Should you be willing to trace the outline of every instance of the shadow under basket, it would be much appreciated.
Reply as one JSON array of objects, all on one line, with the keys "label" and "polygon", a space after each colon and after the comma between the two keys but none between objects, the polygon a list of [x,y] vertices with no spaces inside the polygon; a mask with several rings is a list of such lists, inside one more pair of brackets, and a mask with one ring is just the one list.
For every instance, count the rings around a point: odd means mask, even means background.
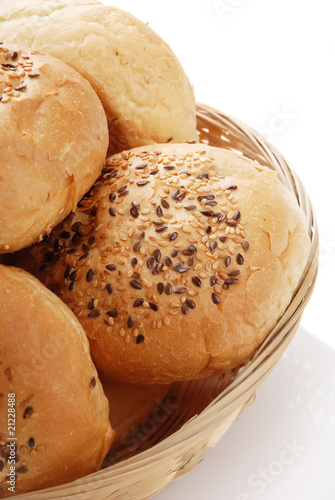
[{"label": "shadow under basket", "polygon": [[235,119],[206,105],[197,104],[197,126],[201,142],[214,146],[235,151],[277,171],[279,178],[295,196],[307,218],[309,235],[311,242],[310,254],[306,267],[290,304],[285,312],[259,349],[247,363],[232,371],[209,379],[174,384],[165,400],[158,403],[157,410],[134,431],[130,439],[124,439],[124,445],[109,454],[101,470],[71,483],[48,489],[21,495],[15,498],[43,500],[69,499],[84,500],[143,500],[151,498],[173,480],[183,475],[195,466],[204,452],[216,445],[231,424],[254,400],[258,388],[280,359],[298,328],[303,311],[313,291],[318,267],[318,230],[313,209],[304,187],[283,156],[257,132]]}]

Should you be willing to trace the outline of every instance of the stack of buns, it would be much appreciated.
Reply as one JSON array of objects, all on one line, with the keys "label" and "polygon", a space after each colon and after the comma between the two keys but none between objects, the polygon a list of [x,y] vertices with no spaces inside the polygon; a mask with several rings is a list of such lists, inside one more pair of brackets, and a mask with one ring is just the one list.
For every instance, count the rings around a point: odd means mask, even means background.
[{"label": "stack of buns", "polygon": [[[154,411],[176,381],[205,379],[235,368],[247,360],[258,348],[289,305],[305,266],[310,246],[304,215],[295,199],[279,181],[275,172],[236,153],[197,143],[194,91],[173,52],[149,27],[122,10],[104,6],[95,0],[18,0],[4,7],[0,16],[0,148],[0,263],[0,283],[0,498],[69,482],[99,469],[108,451],[122,447],[131,429]],[[9,433],[8,408],[15,408],[14,435]],[[10,435],[15,442],[12,453],[8,445]],[[11,473],[15,490],[9,490]]]}]

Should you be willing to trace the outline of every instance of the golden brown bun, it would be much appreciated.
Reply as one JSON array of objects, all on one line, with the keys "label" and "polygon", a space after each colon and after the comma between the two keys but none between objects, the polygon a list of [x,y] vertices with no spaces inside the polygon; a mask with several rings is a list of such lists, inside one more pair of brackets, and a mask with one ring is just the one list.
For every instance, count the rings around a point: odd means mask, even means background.
[{"label": "golden brown bun", "polygon": [[278,180],[275,172],[235,153],[203,145],[155,145],[124,152],[107,160],[103,183],[95,186],[89,199],[81,201],[76,212],[54,230],[48,242],[32,248],[31,253],[40,271],[36,275],[69,305],[83,326],[90,340],[92,356],[98,368],[112,379],[136,383],[167,383],[178,380],[204,378],[234,367],[250,356],[264,339],[288,306],[305,265],[310,246],[304,215],[293,196]]},{"label": "golden brown bun", "polygon": [[102,106],[96,94],[89,83],[78,73],[61,61],[50,56],[12,45],[1,44],[0,49],[0,146],[1,154],[0,169],[0,253],[11,252],[29,245],[46,234],[69,213],[98,177],[104,162],[108,145],[108,133],[106,117]]},{"label": "golden brown bun", "polygon": [[8,426],[8,394],[15,393],[15,409],[16,423],[14,433],[16,440],[16,493],[21,493],[65,483],[95,471],[99,468],[112,443],[114,433],[108,421],[108,403],[89,353],[89,347],[85,333],[72,313],[60,300],[33,277],[19,269],[0,266],[0,414],[0,496],[13,496],[6,481],[11,465],[6,459],[10,450],[7,446],[7,440],[10,436]]},{"label": "golden brown bun", "polygon": [[120,9],[104,5],[94,0],[17,0],[2,6],[0,17],[0,32],[3,40],[22,44],[42,50],[64,61],[88,79],[99,96],[107,113],[110,135],[110,154],[134,147],[157,142],[181,142],[197,139],[195,111],[195,100],[193,90],[181,65],[169,46],[149,27],[130,14]]},{"label": "golden brown bun", "polygon": [[104,392],[109,402],[109,420],[116,434],[111,450],[117,450],[127,442],[132,431],[138,427],[143,421],[151,415],[164,399],[172,385],[137,385],[111,382],[102,380]]}]

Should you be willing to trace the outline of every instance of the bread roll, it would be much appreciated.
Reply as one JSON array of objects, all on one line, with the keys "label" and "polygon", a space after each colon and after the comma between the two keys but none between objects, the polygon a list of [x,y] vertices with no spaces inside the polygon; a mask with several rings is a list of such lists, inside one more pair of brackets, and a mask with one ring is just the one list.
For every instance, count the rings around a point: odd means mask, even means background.
[{"label": "bread roll", "polygon": [[[13,495],[12,485],[7,482],[11,466],[15,468],[15,493],[23,493],[68,482],[98,470],[111,445],[114,434],[108,420],[108,402],[104,394],[95,368],[90,357],[88,341],[84,331],[72,313],[60,300],[33,277],[19,269],[0,266],[0,418],[0,497]],[[7,415],[13,415],[13,407],[15,411],[15,423],[9,423]],[[13,447],[8,446],[13,441]]]},{"label": "bread roll", "polygon": [[102,380],[104,392],[109,402],[109,420],[116,434],[111,449],[115,451],[121,449],[128,441],[133,431],[139,427],[141,423],[151,416],[154,411],[158,408],[159,410],[161,404],[171,388],[171,385],[141,385],[118,383],[110,382]]},{"label": "bread roll", "polygon": [[46,244],[33,247],[30,254],[38,267],[37,276],[66,302],[81,322],[90,340],[92,356],[98,368],[113,380],[137,383],[168,383],[178,380],[201,379],[235,367],[248,358],[262,342],[288,306],[306,263],[310,242],[307,234],[305,217],[294,197],[278,180],[275,172],[235,153],[201,144],[155,145],[124,152],[107,159],[103,179],[79,205],[76,212],[54,230]]},{"label": "bread roll", "polygon": [[98,177],[104,162],[108,145],[108,131],[106,117],[102,106],[91,86],[81,75],[61,61],[50,56],[13,45],[0,44],[0,154],[0,253],[11,252],[29,245],[46,234],[69,213]]},{"label": "bread roll", "polygon": [[193,90],[183,69],[172,50],[153,30],[130,14],[120,9],[106,6],[95,0],[17,0],[2,6],[0,17],[0,31],[2,39],[7,42],[11,41],[42,50],[63,60],[88,79],[99,96],[105,109],[108,119],[110,138],[110,154],[134,147],[156,142],[181,142],[197,139],[195,111],[195,100]]}]

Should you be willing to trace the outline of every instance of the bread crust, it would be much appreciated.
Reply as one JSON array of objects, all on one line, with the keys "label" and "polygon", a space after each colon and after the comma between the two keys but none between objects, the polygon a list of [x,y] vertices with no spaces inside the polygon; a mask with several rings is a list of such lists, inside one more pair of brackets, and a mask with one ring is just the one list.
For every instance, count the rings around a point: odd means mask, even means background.
[{"label": "bread crust", "polygon": [[105,159],[108,145],[108,131],[106,117],[102,106],[96,94],[89,83],[81,75],[61,61],[51,56],[16,45],[1,44],[0,49],[0,127],[1,131],[0,138],[0,253],[12,252],[29,245],[46,234],[72,210],[98,177]]},{"label": "bread crust", "polygon": [[[310,244],[307,233],[305,217],[292,194],[278,181],[276,172],[233,152],[204,145],[147,145],[107,159],[103,179],[79,205],[75,214],[57,227],[46,244],[35,247],[24,256],[42,281],[63,299],[75,313],[89,337],[94,361],[105,376],[115,380],[136,383],[169,383],[177,380],[200,379],[231,369],[249,357],[262,342],[288,306],[306,263]],[[56,239],[62,247],[58,253],[53,250]],[[52,262],[45,262],[47,253]]]},{"label": "bread crust", "polygon": [[8,423],[8,394],[15,394],[15,404],[16,482],[16,493],[24,493],[68,482],[98,470],[113,441],[114,433],[108,419],[109,407],[90,354],[86,335],[76,318],[65,304],[32,276],[20,269],[0,265],[0,414],[0,497],[14,495],[8,490],[7,475],[11,467],[6,458],[8,454],[7,440],[9,436]]}]

